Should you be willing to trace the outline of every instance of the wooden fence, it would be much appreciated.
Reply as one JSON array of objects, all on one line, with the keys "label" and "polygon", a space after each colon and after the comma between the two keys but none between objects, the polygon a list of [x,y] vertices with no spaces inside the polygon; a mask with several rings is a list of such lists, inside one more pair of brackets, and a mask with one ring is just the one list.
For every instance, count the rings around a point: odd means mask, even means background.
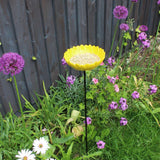
[{"label": "wooden fence", "polygon": [[[16,76],[20,93],[24,95],[30,102],[33,102],[33,96],[35,92],[43,95],[42,81],[44,81],[47,89],[58,77],[58,74],[64,72],[64,68],[61,64],[61,59],[66,49],[78,44],[88,44],[97,45],[105,49],[107,55],[108,55],[117,21],[113,16],[113,10],[116,5],[123,5],[130,9],[132,4],[131,0],[0,0],[0,57],[3,53],[10,52],[16,52],[22,55],[25,60],[25,66],[23,72]],[[149,28],[148,33],[154,35],[156,31],[159,20],[157,0],[138,0],[138,3],[134,3],[133,10],[130,17],[135,19],[134,28],[138,25],[146,24]],[[18,111],[19,109],[17,101],[16,94],[13,82],[9,81],[10,76],[0,73],[0,111],[4,116],[9,110],[9,103],[11,103],[14,112]],[[119,35],[119,30],[115,40],[115,45],[118,41]],[[77,72],[70,69],[71,74],[77,74]],[[33,55],[37,60],[32,60]]]}]

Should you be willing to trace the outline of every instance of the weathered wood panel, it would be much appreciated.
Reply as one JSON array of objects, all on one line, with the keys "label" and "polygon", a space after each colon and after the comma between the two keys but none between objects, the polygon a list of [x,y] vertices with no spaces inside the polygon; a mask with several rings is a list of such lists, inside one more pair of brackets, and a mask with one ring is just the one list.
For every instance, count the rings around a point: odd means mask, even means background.
[{"label": "weathered wood panel", "polygon": [[[16,76],[20,93],[24,95],[28,100],[32,101],[33,92],[38,92],[39,94],[43,94],[42,80],[44,81],[47,89],[57,79],[59,73],[64,74],[65,70],[61,63],[61,60],[65,51],[69,48],[76,45],[85,44],[99,45],[100,47],[104,48],[106,52],[106,56],[108,56],[111,46],[116,24],[118,20],[113,17],[113,9],[118,5],[123,5],[129,9],[133,5],[133,9],[129,18],[134,18],[134,29],[139,25],[147,25],[149,29],[148,33],[155,34],[159,21],[158,6],[154,0],[138,0],[138,2],[133,4],[131,0],[0,0],[0,40],[2,44],[0,47],[0,57],[3,53],[10,52],[16,52],[23,56],[25,60],[25,65],[24,69],[20,74]],[[11,76],[0,73],[0,112],[5,114],[10,110],[8,103],[12,103],[13,111],[16,112],[19,108],[17,102],[16,94],[13,82],[8,82],[7,79]],[[121,33],[118,25],[118,29],[114,43],[112,54],[115,50]],[[80,73],[68,67],[70,74],[78,75]],[[31,60],[34,55],[38,59],[35,61]],[[120,23],[127,21],[125,20],[120,20]],[[133,37],[132,42],[137,38]],[[130,33],[134,36],[135,32]]]}]

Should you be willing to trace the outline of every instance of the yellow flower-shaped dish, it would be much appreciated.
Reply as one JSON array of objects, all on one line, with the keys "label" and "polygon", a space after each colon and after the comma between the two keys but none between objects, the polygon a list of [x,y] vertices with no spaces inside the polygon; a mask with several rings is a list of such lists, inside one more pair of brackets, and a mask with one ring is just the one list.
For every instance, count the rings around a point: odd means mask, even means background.
[{"label": "yellow flower-shaped dish", "polygon": [[74,68],[74,69],[82,71],[89,70],[93,69],[100,65],[103,61],[105,57],[105,51],[97,46],[85,45],[81,45],[79,46],[75,46],[67,50],[64,54],[64,58],[68,65]]}]

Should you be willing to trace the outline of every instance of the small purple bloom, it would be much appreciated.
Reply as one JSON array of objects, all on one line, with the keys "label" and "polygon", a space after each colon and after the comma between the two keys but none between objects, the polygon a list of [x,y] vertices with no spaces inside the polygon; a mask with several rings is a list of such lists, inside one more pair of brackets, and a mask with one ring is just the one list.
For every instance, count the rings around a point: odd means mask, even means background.
[{"label": "small purple bloom", "polygon": [[157,86],[155,85],[150,85],[150,89],[148,89],[150,95],[151,94],[158,92],[157,91]]},{"label": "small purple bloom", "polygon": [[67,77],[66,83],[70,88],[70,84],[74,84],[74,82],[76,79],[76,77],[72,75],[71,75]]},{"label": "small purple bloom", "polygon": [[[88,125],[92,123],[92,119],[89,117],[86,118],[87,124]],[[85,121],[84,122],[85,124]]]},{"label": "small purple bloom", "polygon": [[3,73],[7,75],[9,74],[13,75],[12,76],[17,74],[21,72],[23,70],[25,62],[22,56],[17,53],[14,53],[11,52],[3,54],[1,58],[0,59],[0,72],[3,71]]},{"label": "small purple bloom", "polygon": [[97,144],[98,149],[103,149],[105,146],[105,142],[101,141],[99,141],[95,144]]},{"label": "small purple bloom", "polygon": [[142,44],[143,48],[149,48],[150,46],[150,41],[149,40],[146,40],[142,41],[143,46]]},{"label": "small purple bloom", "polygon": [[120,24],[120,29],[124,31],[128,31],[129,29],[129,25],[124,23]]},{"label": "small purple bloom", "polygon": [[112,77],[109,79],[109,82],[114,84],[116,80],[116,78]]},{"label": "small purple bloom", "polygon": [[157,3],[159,6],[160,4],[160,0],[158,0]]},{"label": "small purple bloom", "polygon": [[127,100],[126,99],[121,97],[119,103],[122,104],[126,104],[127,102]]},{"label": "small purple bloom", "polygon": [[67,65],[67,63],[63,57],[61,60],[62,65],[65,65],[63,66]]},{"label": "small purple bloom", "polygon": [[146,39],[147,38],[147,34],[145,32],[141,32],[138,36],[138,39],[141,41]]},{"label": "small purple bloom", "polygon": [[111,56],[111,58],[110,56],[107,60],[108,64],[105,65],[108,65],[113,66],[111,65],[115,62],[115,58]]},{"label": "small purple bloom", "polygon": [[112,102],[109,106],[108,108],[109,110],[114,109],[112,110],[117,109],[118,105],[116,102],[112,101]]},{"label": "small purple bloom", "polygon": [[130,0],[133,2],[138,2],[138,0]]},{"label": "small purple bloom", "polygon": [[115,7],[113,11],[113,14],[115,18],[120,19],[126,19],[128,15],[128,9],[126,7],[118,5],[118,6]]},{"label": "small purple bloom", "polygon": [[122,117],[121,118],[120,123],[121,127],[123,125],[127,125],[128,122],[126,118]]},{"label": "small purple bloom", "polygon": [[148,31],[148,27],[145,25],[141,25],[139,28],[140,31],[143,32]]},{"label": "small purple bloom", "polygon": [[128,109],[128,105],[126,104],[121,104],[121,107],[120,105],[119,109],[124,111],[124,110]]},{"label": "small purple bloom", "polygon": [[132,94],[132,98],[134,99],[138,99],[139,97],[139,93],[136,91],[135,90]]}]

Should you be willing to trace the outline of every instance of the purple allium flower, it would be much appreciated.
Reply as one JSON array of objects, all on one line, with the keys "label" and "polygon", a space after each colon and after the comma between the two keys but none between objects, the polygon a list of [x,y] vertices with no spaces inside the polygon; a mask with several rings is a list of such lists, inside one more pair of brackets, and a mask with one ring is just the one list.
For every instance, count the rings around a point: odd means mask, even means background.
[{"label": "purple allium flower", "polygon": [[72,75],[71,75],[67,77],[66,83],[70,88],[70,84],[74,84],[74,82],[76,79],[76,77]]},{"label": "purple allium flower", "polygon": [[157,91],[157,86],[155,85],[150,85],[150,89],[148,89],[150,95],[151,94],[158,92]]},{"label": "purple allium flower", "polygon": [[122,117],[121,118],[120,123],[121,127],[123,125],[127,125],[128,122],[126,118]]},{"label": "purple allium flower", "polygon": [[138,0],[130,0],[133,2],[138,2]]},{"label": "purple allium flower", "polygon": [[103,149],[105,146],[105,142],[101,141],[99,141],[95,144],[97,144],[98,149]]},{"label": "purple allium flower", "polygon": [[132,98],[134,99],[138,99],[139,97],[139,93],[136,91],[135,90],[132,94]]},{"label": "purple allium flower", "polygon": [[109,79],[109,82],[114,84],[116,80],[116,78],[112,77]]},{"label": "purple allium flower", "polygon": [[142,41],[143,47],[144,48],[149,48],[150,46],[150,40],[144,40],[146,41]]},{"label": "purple allium flower", "polygon": [[160,4],[160,0],[158,0],[157,3],[159,6]]},{"label": "purple allium flower", "polygon": [[108,108],[109,110],[114,109],[112,110],[117,109],[118,105],[116,102],[112,101],[112,102],[109,106]]},{"label": "purple allium flower", "polygon": [[124,111],[125,110],[129,107],[128,106],[127,104],[121,104],[121,107],[120,105],[119,109]]},{"label": "purple allium flower", "polygon": [[118,5],[118,6],[115,7],[113,11],[113,14],[115,18],[120,19],[126,19],[128,15],[128,9],[126,7]]},{"label": "purple allium flower", "polygon": [[109,57],[107,61],[108,63],[109,64],[105,64],[108,65],[113,66],[111,65],[115,62],[115,58],[111,56],[112,57]]},{"label": "purple allium flower", "polygon": [[129,29],[129,25],[124,23],[120,24],[120,29],[124,31],[128,31]]},{"label": "purple allium flower", "polygon": [[62,65],[65,65],[63,66],[67,65],[67,63],[63,57],[61,60]]},{"label": "purple allium flower", "polygon": [[[86,118],[87,124],[88,125],[92,123],[92,119],[89,117]],[[84,122],[85,124],[85,121]]]},{"label": "purple allium flower", "polygon": [[1,58],[0,59],[0,72],[3,71],[3,73],[7,75],[9,74],[13,75],[12,76],[17,74],[21,72],[23,70],[25,62],[22,56],[17,53],[14,53],[11,52],[3,54]]},{"label": "purple allium flower", "polygon": [[147,34],[145,32],[141,32],[138,36],[138,39],[141,41],[146,39],[147,38]]},{"label": "purple allium flower", "polygon": [[148,31],[148,27],[145,25],[141,25],[139,28],[140,31],[143,32]]},{"label": "purple allium flower", "polygon": [[121,97],[119,103],[122,105],[127,103],[127,100],[126,99]]}]

